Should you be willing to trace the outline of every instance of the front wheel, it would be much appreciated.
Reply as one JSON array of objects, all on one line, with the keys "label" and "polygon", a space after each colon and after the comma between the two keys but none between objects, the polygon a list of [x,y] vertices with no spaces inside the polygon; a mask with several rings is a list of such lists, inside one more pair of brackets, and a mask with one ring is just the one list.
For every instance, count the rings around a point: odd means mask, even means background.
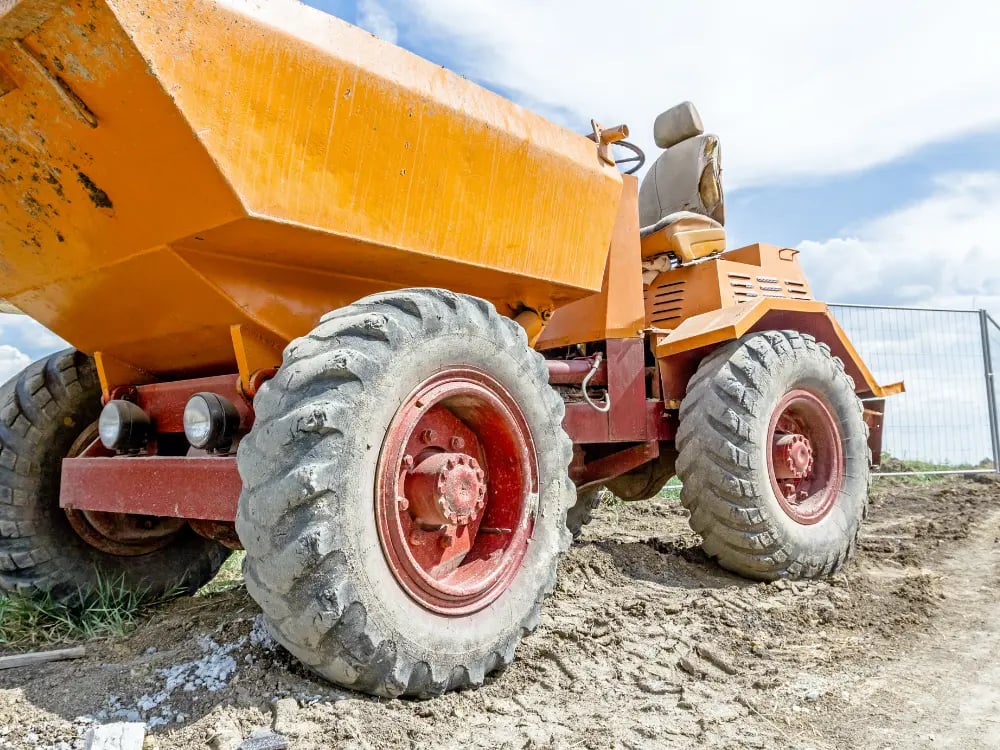
[{"label": "front wheel", "polygon": [[570,541],[565,515],[575,493],[567,471],[573,448],[562,429],[563,403],[549,385],[544,360],[529,347],[523,330],[484,301],[431,288],[374,295],[326,316],[315,330],[288,346],[279,372],[255,398],[256,425],[239,447],[239,466],[244,484],[235,525],[246,550],[245,574],[248,590],[261,606],[274,637],[313,670],[343,686],[383,696],[426,696],[482,683],[487,673],[511,662],[516,644],[538,623],[541,601],[553,589],[558,558]]},{"label": "front wheel", "polygon": [[691,512],[691,527],[703,537],[704,550],[728,570],[756,579],[815,578],[835,573],[853,553],[861,524],[867,510],[870,458],[862,406],[841,361],[832,355],[827,346],[794,331],[770,331],[753,334],[716,350],[702,362],[681,405],[677,470],[682,483],[681,502]]}]

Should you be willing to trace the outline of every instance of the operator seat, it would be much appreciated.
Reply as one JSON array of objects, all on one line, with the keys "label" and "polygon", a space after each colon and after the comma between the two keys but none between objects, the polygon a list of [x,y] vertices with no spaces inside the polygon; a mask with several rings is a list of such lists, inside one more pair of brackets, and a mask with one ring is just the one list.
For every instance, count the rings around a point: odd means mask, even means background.
[{"label": "operator seat", "polygon": [[658,116],[654,124],[654,142],[664,150],[641,182],[638,198],[644,277],[648,283],[660,272],[725,250],[724,209],[719,141],[715,135],[705,135],[700,116],[691,102],[683,102]]}]

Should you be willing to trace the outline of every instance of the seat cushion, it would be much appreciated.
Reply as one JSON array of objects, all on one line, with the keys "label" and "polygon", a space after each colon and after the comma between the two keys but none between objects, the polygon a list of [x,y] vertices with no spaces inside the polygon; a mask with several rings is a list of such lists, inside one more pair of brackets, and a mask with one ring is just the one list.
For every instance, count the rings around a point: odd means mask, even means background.
[{"label": "seat cushion", "polygon": [[659,256],[672,255],[678,263],[685,263],[710,255],[724,251],[726,240],[725,230],[720,223],[709,217],[689,211],[680,211],[665,216],[654,224],[640,229],[642,261],[649,261]]}]

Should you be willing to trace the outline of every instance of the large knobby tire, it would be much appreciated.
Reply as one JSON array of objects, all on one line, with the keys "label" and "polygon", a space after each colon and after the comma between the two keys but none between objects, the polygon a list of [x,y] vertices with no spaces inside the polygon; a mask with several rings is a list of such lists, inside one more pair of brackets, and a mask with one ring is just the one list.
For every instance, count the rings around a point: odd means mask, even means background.
[{"label": "large knobby tire", "polygon": [[[553,590],[558,558],[570,543],[565,514],[576,493],[567,473],[573,447],[562,429],[563,402],[549,385],[544,359],[530,348],[523,330],[483,300],[436,289],[417,289],[373,295],[324,317],[317,329],[287,346],[282,367],[255,397],[256,425],[239,447],[239,465],[244,484],[235,525],[246,552],[244,571],[249,592],[260,605],[273,636],[313,671],[343,686],[383,696],[430,696],[461,687],[481,685],[487,673],[511,662],[518,641],[538,624],[542,599]],[[525,519],[524,555],[487,599],[473,599],[466,609],[447,610],[448,602],[426,602],[395,554],[406,555],[392,540],[392,528],[381,525],[388,514],[385,469],[421,429],[396,430],[402,415],[437,404],[417,398],[424,388],[457,368],[466,373],[480,373],[498,391],[506,391],[530,434],[531,460],[537,467],[537,498],[532,492],[533,528]],[[492,494],[501,466],[485,466]],[[414,507],[399,500],[399,519]],[[453,413],[468,422],[459,399]],[[503,530],[494,528],[495,539],[508,540]],[[414,466],[413,456],[406,455],[403,466]]]},{"label": "large knobby tire", "polygon": [[101,407],[101,390],[92,359],[79,352],[69,349],[32,364],[0,389],[0,590],[28,595],[47,594],[67,602],[96,589],[100,582],[154,597],[172,593],[191,593],[212,578],[229,553],[222,545],[198,536],[184,524],[158,542],[159,549],[143,554],[110,554],[85,541],[72,526],[66,512],[58,505],[62,460],[90,442]]},{"label": "large knobby tire", "polygon": [[[704,550],[727,569],[753,579],[812,578],[833,574],[852,556],[867,508],[870,472],[870,454],[862,406],[841,361],[813,337],[792,331],[767,331],[750,335],[716,350],[702,362],[681,405],[677,444],[679,451],[677,470],[682,483],[681,502],[691,512],[690,526],[703,537]],[[782,463],[790,460],[776,448],[780,440],[799,448],[795,470],[804,476],[791,478]]]}]

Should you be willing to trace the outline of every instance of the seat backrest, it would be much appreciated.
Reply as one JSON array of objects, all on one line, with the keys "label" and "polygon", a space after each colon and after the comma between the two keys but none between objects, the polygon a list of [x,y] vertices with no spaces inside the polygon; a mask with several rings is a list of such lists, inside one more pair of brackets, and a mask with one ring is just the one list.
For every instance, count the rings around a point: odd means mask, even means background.
[{"label": "seat backrest", "polygon": [[660,155],[643,180],[638,195],[640,224],[644,227],[656,224],[663,217],[681,211],[688,211],[705,215],[724,225],[724,197],[721,182],[721,158],[719,142],[717,136],[705,134],[687,138],[670,146]]}]

